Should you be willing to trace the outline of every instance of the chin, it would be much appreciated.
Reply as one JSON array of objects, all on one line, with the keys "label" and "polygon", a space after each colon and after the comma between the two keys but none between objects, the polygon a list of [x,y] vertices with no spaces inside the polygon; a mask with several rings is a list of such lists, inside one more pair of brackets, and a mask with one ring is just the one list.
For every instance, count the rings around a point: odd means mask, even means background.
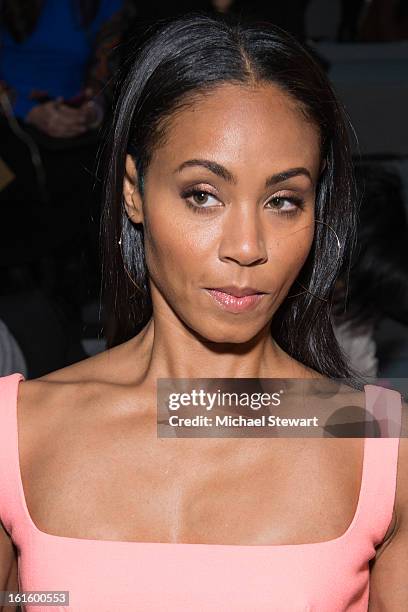
[{"label": "chin", "polygon": [[218,323],[214,323],[205,328],[198,326],[195,328],[195,332],[205,341],[221,344],[241,344],[249,342],[259,333],[260,329],[259,327],[244,324],[237,319],[236,325],[223,325]]}]

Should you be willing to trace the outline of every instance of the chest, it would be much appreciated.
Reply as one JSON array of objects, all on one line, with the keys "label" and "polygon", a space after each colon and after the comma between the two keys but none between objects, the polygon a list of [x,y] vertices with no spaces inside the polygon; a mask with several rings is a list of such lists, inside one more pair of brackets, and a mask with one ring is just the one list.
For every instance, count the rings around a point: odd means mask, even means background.
[{"label": "chest", "polygon": [[67,537],[140,542],[158,542],[251,545],[295,544],[331,540],[343,534],[353,519],[360,489],[363,448],[362,439],[231,439],[227,440],[185,439],[160,439],[142,425],[133,428],[119,422],[95,430],[82,423],[69,427],[58,438],[43,436],[42,443],[21,444],[20,466],[27,506],[34,524],[44,532]]}]

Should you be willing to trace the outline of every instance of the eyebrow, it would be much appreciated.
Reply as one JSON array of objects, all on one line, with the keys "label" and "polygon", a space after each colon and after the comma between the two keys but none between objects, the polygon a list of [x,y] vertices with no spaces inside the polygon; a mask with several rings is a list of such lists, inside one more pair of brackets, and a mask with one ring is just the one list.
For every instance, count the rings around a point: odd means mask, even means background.
[{"label": "eyebrow", "polygon": [[[205,168],[226,181],[233,184],[237,184],[237,181],[233,174],[223,166],[214,161],[203,159],[193,159],[183,162],[175,171],[175,173],[180,172],[185,168],[188,167],[200,166]],[[295,167],[272,175],[265,180],[265,188],[267,188],[294,177],[304,175],[313,183],[312,177],[308,169],[304,167]]]}]

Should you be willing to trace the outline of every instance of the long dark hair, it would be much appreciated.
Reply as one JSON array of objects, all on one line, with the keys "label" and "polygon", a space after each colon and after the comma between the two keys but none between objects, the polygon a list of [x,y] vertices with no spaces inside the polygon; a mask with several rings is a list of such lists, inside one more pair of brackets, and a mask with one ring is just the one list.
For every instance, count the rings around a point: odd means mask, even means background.
[{"label": "long dark hair", "polygon": [[[34,30],[45,4],[45,0],[0,0],[0,24],[9,32],[16,42],[22,43]],[[96,16],[99,9],[100,0],[71,0],[72,8],[76,16],[81,27],[85,29],[90,25]]]},{"label": "long dark hair", "polygon": [[[143,196],[142,181],[154,149],[166,135],[166,122],[176,110],[190,102],[194,95],[227,82],[242,84],[254,79],[277,84],[295,100],[303,111],[306,120],[313,121],[320,130],[322,158],[327,162],[319,181],[316,200],[316,218],[330,225],[338,235],[341,245],[340,258],[334,233],[323,223],[317,223],[313,246],[297,279],[317,298],[306,292],[293,298],[287,297],[274,315],[271,328],[274,339],[291,357],[329,377],[358,380],[358,373],[350,369],[334,335],[330,313],[335,282],[341,267],[347,266],[348,257],[355,241],[356,204],[346,116],[319,64],[292,36],[280,29],[264,23],[245,24],[235,20],[199,13],[191,13],[160,25],[130,57],[119,85],[116,101],[106,139],[105,195],[101,218],[102,272],[102,291],[107,347],[112,347],[129,339],[141,330],[152,316],[152,306],[145,260],[142,225],[130,222],[123,205],[122,186],[127,151],[132,154],[139,174],[139,189]],[[295,282],[288,295],[302,293],[302,288]],[[122,254],[118,243],[121,236]]]}]

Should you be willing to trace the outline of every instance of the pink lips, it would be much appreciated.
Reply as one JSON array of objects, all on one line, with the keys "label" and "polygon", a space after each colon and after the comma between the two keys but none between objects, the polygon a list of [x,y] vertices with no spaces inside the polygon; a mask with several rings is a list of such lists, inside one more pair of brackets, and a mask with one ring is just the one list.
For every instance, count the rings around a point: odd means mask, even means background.
[{"label": "pink lips", "polygon": [[258,304],[265,294],[255,294],[239,297],[217,290],[207,289],[208,292],[216,301],[220,305],[229,312],[238,313],[250,310]]}]

